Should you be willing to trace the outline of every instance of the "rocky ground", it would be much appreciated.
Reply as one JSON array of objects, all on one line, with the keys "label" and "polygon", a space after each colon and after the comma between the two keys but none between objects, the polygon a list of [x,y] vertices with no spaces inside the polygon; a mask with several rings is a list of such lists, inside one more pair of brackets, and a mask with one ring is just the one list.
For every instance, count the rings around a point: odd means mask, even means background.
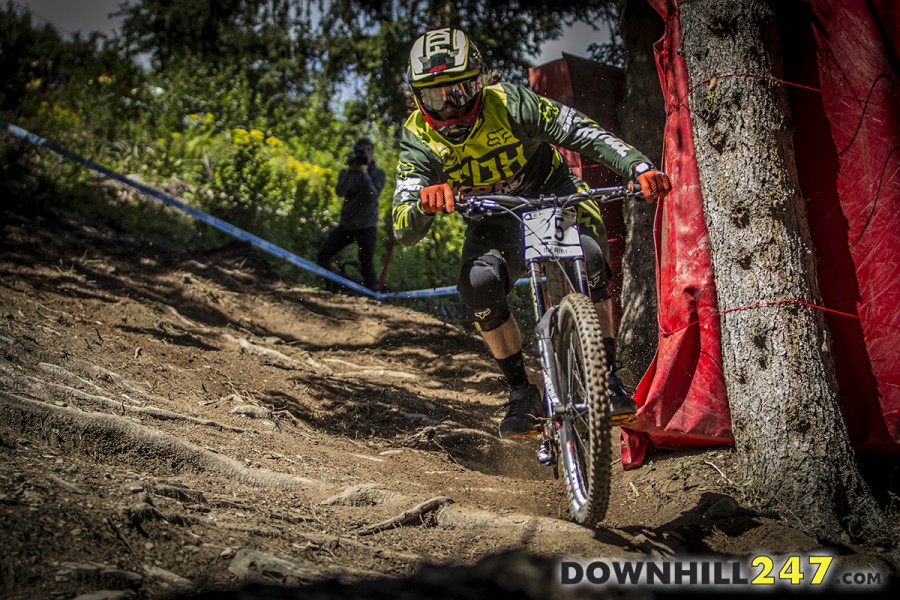
[{"label": "rocky ground", "polygon": [[[221,597],[249,586],[268,598],[278,595],[266,586],[304,586],[305,597],[406,597],[492,594],[534,598],[578,596],[555,585],[554,561],[560,557],[635,559],[814,551],[818,543],[781,521],[743,508],[732,449],[653,453],[643,467],[627,472],[614,463],[611,508],[599,528],[580,527],[567,520],[563,485],[533,459],[533,441],[499,441],[494,434],[505,392],[478,337],[408,308],[289,285],[274,277],[264,261],[243,245],[203,257],[165,254],[125,236],[36,210],[3,215],[0,260],[0,588],[2,598],[124,598]],[[843,569],[897,573],[889,551],[848,546],[834,549]]]}]

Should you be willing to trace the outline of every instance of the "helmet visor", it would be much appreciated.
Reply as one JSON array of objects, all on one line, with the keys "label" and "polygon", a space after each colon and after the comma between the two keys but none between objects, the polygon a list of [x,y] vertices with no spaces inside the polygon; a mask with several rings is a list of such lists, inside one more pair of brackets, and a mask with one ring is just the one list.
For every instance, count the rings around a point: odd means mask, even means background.
[{"label": "helmet visor", "polygon": [[437,112],[444,110],[449,104],[457,108],[465,107],[481,92],[482,85],[479,77],[451,83],[443,86],[419,88],[414,88],[421,103],[430,110]]}]

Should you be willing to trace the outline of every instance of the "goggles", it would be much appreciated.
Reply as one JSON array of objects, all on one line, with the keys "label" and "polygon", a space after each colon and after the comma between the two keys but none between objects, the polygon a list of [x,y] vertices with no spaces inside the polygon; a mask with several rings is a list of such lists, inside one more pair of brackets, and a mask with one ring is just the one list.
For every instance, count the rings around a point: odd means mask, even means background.
[{"label": "goggles", "polygon": [[462,108],[469,104],[481,91],[482,85],[479,77],[452,83],[443,86],[419,88],[414,88],[417,96],[422,104],[431,111],[438,112],[443,111],[449,104],[457,108]]}]

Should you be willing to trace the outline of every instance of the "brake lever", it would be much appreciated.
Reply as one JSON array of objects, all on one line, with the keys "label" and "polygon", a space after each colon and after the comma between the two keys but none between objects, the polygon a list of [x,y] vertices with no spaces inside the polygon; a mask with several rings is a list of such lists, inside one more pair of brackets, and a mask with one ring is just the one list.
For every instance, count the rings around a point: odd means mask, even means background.
[{"label": "brake lever", "polygon": [[479,200],[476,202],[461,200],[462,207],[465,215],[470,218],[476,220],[480,219],[486,216],[490,216],[495,211],[501,207],[497,202],[489,200]]}]

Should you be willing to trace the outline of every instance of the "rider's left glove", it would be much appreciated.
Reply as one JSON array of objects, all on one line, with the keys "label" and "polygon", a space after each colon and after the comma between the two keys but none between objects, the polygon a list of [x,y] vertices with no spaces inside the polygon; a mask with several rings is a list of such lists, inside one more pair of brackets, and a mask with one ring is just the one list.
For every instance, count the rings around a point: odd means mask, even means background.
[{"label": "rider's left glove", "polygon": [[645,163],[640,163],[635,169],[635,176],[647,201],[661,200],[668,194],[671,189],[671,183],[668,176],[663,172],[657,170]]},{"label": "rider's left glove", "polygon": [[438,212],[451,213],[455,211],[455,202],[452,190],[447,183],[441,183],[423,188],[420,193],[420,202],[421,210],[427,214],[434,214]]}]

